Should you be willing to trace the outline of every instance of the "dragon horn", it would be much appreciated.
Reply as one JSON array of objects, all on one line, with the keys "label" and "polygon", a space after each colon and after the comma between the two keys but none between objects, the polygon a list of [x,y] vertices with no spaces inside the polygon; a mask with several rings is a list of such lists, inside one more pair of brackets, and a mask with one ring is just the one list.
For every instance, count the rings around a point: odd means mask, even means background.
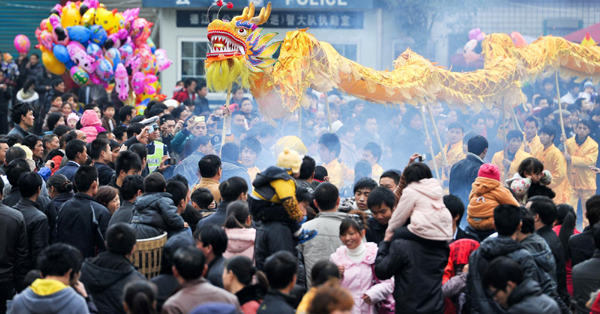
[{"label": "dragon horn", "polygon": [[232,21],[239,21],[237,20],[243,21],[247,21],[254,16],[254,4],[251,2],[250,2],[248,7],[245,7],[241,15],[233,18]]},{"label": "dragon horn", "polygon": [[269,2],[266,7],[263,7],[260,12],[259,16],[251,18],[250,21],[252,23],[258,25],[264,24],[268,19],[270,15],[271,11],[271,2]]}]

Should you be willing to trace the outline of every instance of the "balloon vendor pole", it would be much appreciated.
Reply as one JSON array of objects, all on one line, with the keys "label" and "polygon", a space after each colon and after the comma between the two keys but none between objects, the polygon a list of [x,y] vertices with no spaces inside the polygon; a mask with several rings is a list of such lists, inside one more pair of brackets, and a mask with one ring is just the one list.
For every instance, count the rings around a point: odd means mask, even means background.
[{"label": "balloon vendor pole", "polygon": [[[561,128],[562,135],[566,137],[566,133],[564,127],[563,117],[562,106],[560,97],[559,84],[558,76],[558,72],[555,72],[556,89],[557,93],[559,111],[559,115]],[[563,144],[564,151],[565,153],[567,152],[567,148],[566,144],[567,143]]]},{"label": "balloon vendor pole", "polygon": [[[435,170],[436,176],[440,181],[441,179],[437,163],[434,157],[433,147],[430,144],[429,148],[429,152],[431,156]],[[426,135],[426,139],[431,139],[430,136],[427,126],[425,122],[425,116],[422,105],[419,106],[419,111],[420,111]]]},{"label": "balloon vendor pole", "polygon": [[298,137],[301,138],[302,134],[302,106],[300,106],[298,112],[298,123],[299,125],[298,130]]},{"label": "balloon vendor pole", "polygon": [[434,117],[431,110],[429,103],[425,105],[428,111],[429,116],[432,123],[434,134],[436,137],[438,145],[439,146],[442,157],[443,162],[443,166],[449,166],[449,164],[445,153],[444,152],[444,147],[441,140]]},{"label": "balloon vendor pole", "polygon": [[232,85],[230,84],[228,88],[226,101],[225,106],[225,108],[223,118],[223,128],[222,133],[221,146],[220,151],[222,156],[222,150],[225,143],[227,127],[230,121],[231,116],[229,113],[229,106],[231,97],[231,93]]},{"label": "balloon vendor pole", "polygon": [[329,133],[333,133],[332,128],[332,124],[330,112],[330,108],[328,99],[328,95],[326,91],[324,94],[325,98],[325,102],[327,111],[328,123],[328,127]]}]

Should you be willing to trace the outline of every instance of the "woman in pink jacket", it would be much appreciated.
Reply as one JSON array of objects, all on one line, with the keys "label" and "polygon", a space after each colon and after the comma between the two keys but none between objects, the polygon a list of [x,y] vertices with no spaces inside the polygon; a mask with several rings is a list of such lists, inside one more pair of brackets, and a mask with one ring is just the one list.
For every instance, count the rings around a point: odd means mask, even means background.
[{"label": "woman in pink jacket", "polygon": [[252,222],[247,202],[241,201],[235,201],[228,205],[226,213],[227,217],[224,228],[228,238],[228,244],[227,249],[223,256],[228,259],[234,256],[243,255],[253,260],[254,250],[254,244],[257,230],[251,227]]},{"label": "woman in pink jacket", "polygon": [[[368,242],[366,243],[362,241],[365,235],[366,215],[361,211],[351,211],[347,218],[344,218],[340,226],[340,239],[344,245],[340,247],[330,256],[330,260],[338,266],[341,276],[340,286],[349,290],[353,297],[355,303],[352,312],[354,314],[372,314],[384,312],[394,313],[394,303],[392,295],[394,288],[394,282],[392,278],[384,281],[380,281],[376,278],[373,270],[378,248],[375,243]],[[379,307],[384,307],[384,311],[378,311],[375,304]]]},{"label": "woman in pink jacket", "polygon": [[107,131],[100,125],[102,125],[101,121],[98,117],[95,111],[90,109],[84,111],[80,121],[82,127],[80,130],[86,134],[87,142],[90,143],[95,140],[98,134]]}]

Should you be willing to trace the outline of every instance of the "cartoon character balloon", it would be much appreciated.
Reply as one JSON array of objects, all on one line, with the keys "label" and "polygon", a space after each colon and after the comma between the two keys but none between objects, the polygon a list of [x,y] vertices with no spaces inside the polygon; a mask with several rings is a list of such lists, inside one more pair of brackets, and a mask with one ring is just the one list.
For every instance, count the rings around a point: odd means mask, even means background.
[{"label": "cartoon character balloon", "polygon": [[96,68],[96,64],[94,58],[88,55],[85,49],[77,42],[73,42],[67,46],[67,50],[71,59],[74,63],[82,68],[89,73],[93,73]]},{"label": "cartoon character balloon", "polygon": [[75,83],[81,86],[86,85],[89,81],[89,74],[82,67],[78,66],[73,66],[70,71],[71,77]]},{"label": "cartoon character balloon", "polygon": [[26,35],[20,34],[15,37],[14,41],[14,45],[16,49],[19,53],[28,53],[28,52],[30,48],[30,42],[29,38]]},{"label": "cartoon character balloon", "polygon": [[61,24],[63,28],[66,28],[70,26],[80,25],[81,19],[81,17],[79,9],[76,3],[74,2],[68,2],[62,9],[61,20]]},{"label": "cartoon character balloon", "polygon": [[170,67],[172,63],[172,61],[167,58],[167,54],[166,50],[162,49],[157,49],[155,53],[158,71],[163,71]]},{"label": "cartoon character balloon", "polygon": [[117,91],[119,99],[123,101],[127,99],[129,90],[127,71],[125,68],[124,64],[119,63],[116,69],[115,74],[115,87]]}]

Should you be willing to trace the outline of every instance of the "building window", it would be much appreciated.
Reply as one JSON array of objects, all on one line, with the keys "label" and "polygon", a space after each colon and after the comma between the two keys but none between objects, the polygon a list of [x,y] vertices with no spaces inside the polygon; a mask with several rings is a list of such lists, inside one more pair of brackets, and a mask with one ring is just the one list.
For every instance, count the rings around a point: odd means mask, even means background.
[{"label": "building window", "polygon": [[356,44],[337,44],[331,43],[332,46],[339,54],[348,59],[356,62],[358,59],[358,45]]},{"label": "building window", "polygon": [[205,78],[205,71],[204,67],[209,44],[207,41],[181,41],[181,68],[180,70],[181,80],[184,80],[188,78]]}]

